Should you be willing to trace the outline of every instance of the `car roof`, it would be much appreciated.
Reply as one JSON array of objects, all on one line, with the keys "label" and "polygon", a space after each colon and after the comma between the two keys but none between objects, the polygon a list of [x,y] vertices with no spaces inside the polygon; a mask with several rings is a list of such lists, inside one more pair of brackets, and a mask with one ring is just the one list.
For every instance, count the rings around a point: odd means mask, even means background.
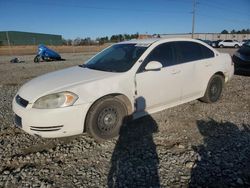
[{"label": "car roof", "polygon": [[137,44],[146,45],[144,46],[150,45],[155,42],[160,40],[160,38],[151,38],[147,39],[133,39],[128,41],[124,41],[117,44]]},{"label": "car roof", "polygon": [[165,42],[182,41],[188,41],[199,42],[200,44],[200,40],[188,38],[151,38],[147,39],[134,39],[127,41],[120,42],[117,44],[135,44],[145,46],[145,47],[157,42]]},{"label": "car roof", "polygon": [[157,45],[163,43],[169,42],[184,41],[188,41],[203,44],[201,45],[205,46],[211,50],[215,53],[218,54],[218,51],[213,48],[206,43],[200,40],[188,38],[151,38],[147,39],[133,39],[128,41],[124,41],[116,44],[136,44],[136,46],[144,47],[148,47],[152,45],[150,44],[154,44],[153,43]]}]

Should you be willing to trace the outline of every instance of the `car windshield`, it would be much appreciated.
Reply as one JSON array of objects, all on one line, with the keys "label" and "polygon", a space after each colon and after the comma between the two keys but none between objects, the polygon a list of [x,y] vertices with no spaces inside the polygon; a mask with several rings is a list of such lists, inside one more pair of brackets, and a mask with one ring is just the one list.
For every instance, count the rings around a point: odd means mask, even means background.
[{"label": "car windshield", "polygon": [[139,58],[145,51],[148,47],[138,45],[136,44],[116,44],[106,49],[100,53],[89,60],[86,64],[85,64],[81,66],[86,67],[92,69],[111,72],[125,72],[129,70]]},{"label": "car windshield", "polygon": [[245,42],[244,45],[245,46],[250,47],[250,40],[249,40]]}]

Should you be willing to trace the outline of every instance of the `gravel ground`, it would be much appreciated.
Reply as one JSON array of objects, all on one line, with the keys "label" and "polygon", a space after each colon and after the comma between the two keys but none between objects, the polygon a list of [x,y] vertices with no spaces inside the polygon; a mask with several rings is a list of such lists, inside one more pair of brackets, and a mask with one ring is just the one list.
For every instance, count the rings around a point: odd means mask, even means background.
[{"label": "gravel ground", "polygon": [[[21,84],[34,77],[41,74],[66,67],[79,64],[90,57],[90,54],[62,54],[67,60],[63,62],[44,63],[36,64],[32,63],[33,56],[21,56],[27,63],[19,64],[12,64],[8,62],[10,57],[5,56],[0,57],[0,113],[0,187],[113,187],[250,187],[250,81],[250,76],[236,76],[226,85],[221,100],[214,104],[206,104],[196,100],[134,121],[122,127],[119,138],[100,143],[95,142],[92,138],[85,134],[72,137],[57,139],[43,139],[29,135],[13,126],[11,104],[12,99]],[[231,54],[234,51],[230,49]]]}]

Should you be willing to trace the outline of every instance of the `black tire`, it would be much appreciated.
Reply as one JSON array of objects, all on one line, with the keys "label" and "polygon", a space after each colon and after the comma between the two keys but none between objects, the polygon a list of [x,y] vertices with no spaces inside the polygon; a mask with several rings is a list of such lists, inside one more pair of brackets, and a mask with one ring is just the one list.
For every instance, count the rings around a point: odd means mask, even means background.
[{"label": "black tire", "polygon": [[92,137],[98,141],[102,141],[105,140],[110,139],[119,135],[120,127],[124,124],[128,114],[126,105],[118,99],[114,97],[107,97],[109,98],[105,98],[101,99],[94,103],[94,104],[90,109],[87,115],[85,123],[86,128],[86,132],[92,136]]},{"label": "black tire", "polygon": [[36,63],[39,63],[40,61],[40,56],[38,55],[36,55],[34,59],[35,64]]},{"label": "black tire", "polygon": [[221,48],[222,48],[225,46],[223,45],[218,46]]},{"label": "black tire", "polygon": [[239,48],[239,45],[237,44],[233,47],[235,48]]},{"label": "black tire", "polygon": [[212,76],[212,77],[209,82],[206,90],[205,94],[200,100],[207,103],[213,103],[217,101],[218,101],[221,96],[222,91],[224,86],[224,80],[223,76],[219,75],[215,74],[217,75]]}]

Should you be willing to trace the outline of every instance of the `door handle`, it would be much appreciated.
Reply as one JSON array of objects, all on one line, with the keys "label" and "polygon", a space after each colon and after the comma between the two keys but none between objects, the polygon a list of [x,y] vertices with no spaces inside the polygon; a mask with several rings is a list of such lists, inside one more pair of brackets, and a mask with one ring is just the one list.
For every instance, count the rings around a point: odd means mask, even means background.
[{"label": "door handle", "polygon": [[170,72],[173,74],[177,74],[181,72],[181,70],[177,70],[175,69]]}]

